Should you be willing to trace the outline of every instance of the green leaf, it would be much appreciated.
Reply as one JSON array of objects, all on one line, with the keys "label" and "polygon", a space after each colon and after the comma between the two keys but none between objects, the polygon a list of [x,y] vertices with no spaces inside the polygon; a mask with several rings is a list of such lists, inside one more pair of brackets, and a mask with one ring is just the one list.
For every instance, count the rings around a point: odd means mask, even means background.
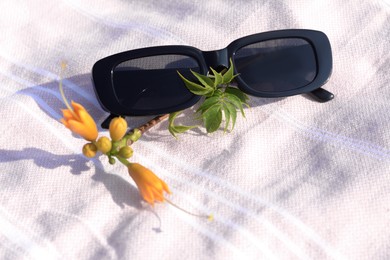
[{"label": "green leaf", "polygon": [[226,106],[229,111],[229,112],[232,122],[231,132],[234,129],[236,121],[237,116],[237,112],[235,106],[229,103],[227,104],[226,105]]},{"label": "green leaf", "polygon": [[211,133],[219,129],[220,125],[222,121],[222,113],[221,106],[217,105],[215,105],[211,107],[206,111],[202,114],[205,127],[206,127],[206,131],[209,133]]},{"label": "green leaf", "polygon": [[224,95],[224,91],[223,91],[220,89],[216,89],[214,92],[213,96],[223,97],[222,96]]},{"label": "green leaf", "polygon": [[[190,70],[197,80],[193,82],[187,79],[178,72],[179,75],[189,90],[194,94],[206,97],[196,111],[199,115],[198,119],[201,119],[208,133],[211,133],[218,130],[221,126],[223,119],[224,121],[224,131],[233,130],[235,126],[237,117],[238,109],[245,118],[245,115],[243,105],[249,106],[247,102],[249,99],[247,95],[237,88],[230,85],[230,82],[238,75],[234,75],[234,66],[231,58],[230,61],[230,67],[222,72],[218,72],[212,68],[210,68],[210,74],[206,76]],[[178,113],[172,113],[170,116],[169,127],[169,131],[175,136],[179,133],[186,131],[196,126],[178,126],[173,123]]]},{"label": "green leaf", "polygon": [[229,83],[236,77],[233,75],[234,71],[234,67],[232,61],[232,59],[230,59],[230,66],[228,70],[222,75],[222,83],[225,84]]},{"label": "green leaf", "polygon": [[227,98],[228,98],[228,101],[232,104],[238,109],[240,110],[243,117],[245,117],[245,112],[244,114],[243,106],[241,101],[238,97],[234,95],[229,93],[225,93]]},{"label": "green leaf", "polygon": [[210,107],[218,103],[220,98],[219,96],[214,96],[206,98],[204,102],[202,104],[196,111],[196,112],[200,112],[202,113]]},{"label": "green leaf", "polygon": [[169,116],[168,122],[169,120],[169,126],[174,125],[174,121],[176,118],[182,111],[175,111],[177,112],[170,113]]},{"label": "green leaf", "polygon": [[214,88],[217,88],[218,85],[222,83],[222,75],[216,71],[212,68],[210,66],[210,70],[213,72],[214,78]]},{"label": "green leaf", "polygon": [[180,74],[180,72],[177,72],[181,78],[184,82],[186,86],[193,94],[198,95],[208,95],[214,91],[214,90],[212,87],[208,86],[203,86],[196,83],[190,81]]},{"label": "green leaf", "polygon": [[177,134],[174,130],[174,128],[169,127],[168,129],[172,136],[175,136],[173,137],[177,138],[176,134]]},{"label": "green leaf", "polygon": [[169,115],[169,124],[168,129],[171,134],[176,138],[177,138],[177,134],[180,134],[185,132],[191,129],[197,127],[195,126],[191,126],[175,125],[174,122],[176,118],[181,112],[182,111],[176,111],[178,112],[174,112]]},{"label": "green leaf", "polygon": [[174,128],[174,132],[177,133],[183,133],[187,131],[196,127],[197,126],[189,126],[179,125],[175,125]]},{"label": "green leaf", "polygon": [[247,102],[249,99],[249,97],[243,92],[239,89],[232,87],[228,87],[225,89],[225,93],[228,93],[233,95],[240,99],[241,103],[242,103],[248,106]]},{"label": "green leaf", "polygon": [[176,133],[175,128],[174,121],[176,118],[181,112],[182,111],[178,111],[176,112],[172,112],[174,113],[169,114],[169,120],[168,118],[169,123],[168,128],[169,132],[175,137],[176,137]]},{"label": "green leaf", "polygon": [[214,88],[214,81],[210,78],[204,75],[198,73],[191,70],[191,73],[198,79],[200,83],[206,87],[207,86],[211,88]]},{"label": "green leaf", "polygon": [[225,133],[228,129],[230,121],[231,116],[230,113],[229,109],[228,109],[226,104],[224,104],[222,108],[222,109],[224,113],[225,123],[224,131]]}]

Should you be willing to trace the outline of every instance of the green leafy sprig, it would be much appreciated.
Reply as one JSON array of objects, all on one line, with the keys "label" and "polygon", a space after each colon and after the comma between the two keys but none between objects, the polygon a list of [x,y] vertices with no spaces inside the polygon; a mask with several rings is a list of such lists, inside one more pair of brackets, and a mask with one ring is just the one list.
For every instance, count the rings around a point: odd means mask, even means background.
[{"label": "green leafy sprig", "polygon": [[[234,75],[234,69],[232,61],[231,59],[229,69],[224,72],[218,72],[212,68],[209,68],[213,74],[206,76],[198,73],[191,70],[191,72],[199,82],[192,82],[178,72],[179,75],[184,82],[186,86],[193,94],[206,97],[196,111],[199,115],[197,119],[201,119],[208,133],[212,133],[219,129],[224,120],[224,132],[233,130],[236,122],[237,112],[241,112],[242,116],[245,117],[243,106],[249,106],[247,102],[250,98],[240,90],[232,86],[231,83],[237,75]],[[169,130],[172,135],[176,137],[177,134],[182,133],[197,126],[191,126],[175,125],[174,121],[181,111],[169,114]]]}]

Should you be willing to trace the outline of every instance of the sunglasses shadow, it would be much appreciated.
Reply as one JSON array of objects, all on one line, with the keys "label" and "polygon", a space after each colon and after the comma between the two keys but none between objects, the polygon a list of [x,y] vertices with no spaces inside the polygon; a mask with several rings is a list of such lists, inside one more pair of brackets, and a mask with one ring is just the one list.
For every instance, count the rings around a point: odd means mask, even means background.
[{"label": "sunglasses shadow", "polygon": [[[65,95],[67,100],[82,104],[96,121],[102,120],[106,117],[106,112],[102,110],[96,97],[95,96],[91,79],[91,74],[87,73],[85,74],[81,74],[66,78],[63,78],[62,83]],[[31,97],[45,114],[59,123],[59,122],[62,117],[62,109],[67,109],[59,91],[59,80],[53,80],[43,84],[38,84],[27,87],[17,92],[16,95],[23,95]]]}]

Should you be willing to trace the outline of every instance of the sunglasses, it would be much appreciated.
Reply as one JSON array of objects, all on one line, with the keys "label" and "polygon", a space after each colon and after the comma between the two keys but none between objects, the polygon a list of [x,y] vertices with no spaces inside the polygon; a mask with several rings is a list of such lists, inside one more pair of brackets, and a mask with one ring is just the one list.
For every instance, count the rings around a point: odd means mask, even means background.
[{"label": "sunglasses", "polygon": [[188,90],[179,76],[178,72],[188,79],[196,81],[190,70],[207,75],[210,67],[220,72],[229,67],[230,58],[234,66],[234,73],[239,75],[234,79],[238,88],[245,93],[252,96],[269,98],[284,97],[305,93],[309,94],[318,101],[325,102],[334,98],[333,94],[321,88],[329,78],[332,68],[332,55],[330,43],[326,35],[319,31],[300,29],[291,29],[260,33],[248,36],[235,40],[224,49],[213,51],[202,51],[194,47],[186,46],[163,46],[138,49],[115,54],[102,59],[95,63],[92,70],[92,77],[96,95],[102,108],[111,114],[102,124],[102,128],[107,128],[111,119],[117,116],[139,116],[167,114],[189,108],[199,101],[201,97],[193,94]]}]

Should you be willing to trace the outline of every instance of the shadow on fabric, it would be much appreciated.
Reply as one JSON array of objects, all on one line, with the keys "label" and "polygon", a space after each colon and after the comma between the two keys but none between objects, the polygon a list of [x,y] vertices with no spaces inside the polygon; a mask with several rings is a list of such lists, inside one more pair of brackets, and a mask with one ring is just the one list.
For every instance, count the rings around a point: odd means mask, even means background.
[{"label": "shadow on fabric", "polygon": [[[88,160],[80,154],[59,155],[37,148],[26,148],[22,150],[8,150],[0,149],[0,154],[3,154],[0,158],[0,163],[25,160],[33,160],[36,165],[48,169],[55,169],[64,166],[69,166],[71,169],[70,173],[76,175],[80,175],[81,173],[90,171],[90,168],[87,164]],[[107,173],[103,170],[103,166],[99,160],[94,160],[95,167],[95,173],[91,178],[96,181],[102,183],[110,193],[114,202],[122,208],[126,205],[137,208],[141,208],[141,198],[137,189],[123,178],[116,175]]]}]

